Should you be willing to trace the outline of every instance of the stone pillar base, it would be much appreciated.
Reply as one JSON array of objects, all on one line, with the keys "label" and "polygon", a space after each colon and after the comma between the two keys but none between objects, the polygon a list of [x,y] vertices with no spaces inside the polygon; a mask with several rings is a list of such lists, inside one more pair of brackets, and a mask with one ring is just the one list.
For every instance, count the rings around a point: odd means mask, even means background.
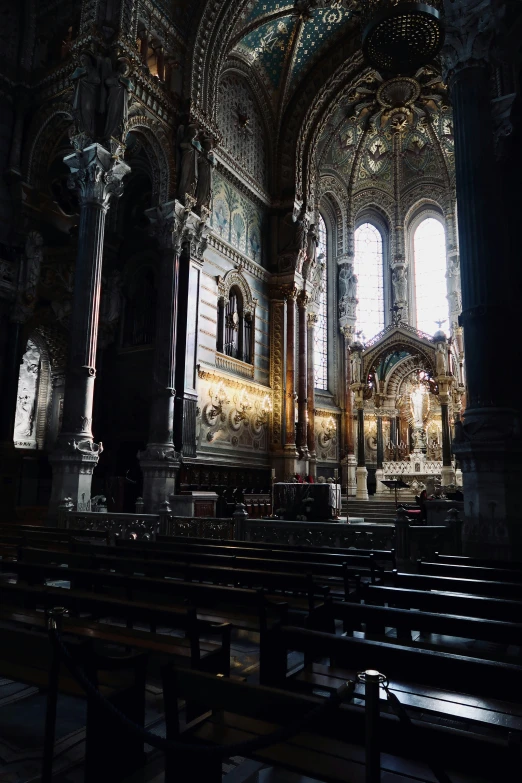
[{"label": "stone pillar base", "polygon": [[[96,450],[89,453],[79,451],[75,454],[57,450],[49,456],[49,460],[52,466],[53,475],[48,517],[50,521],[57,519],[58,507],[66,498],[70,498],[73,505],[73,510],[84,511],[90,511],[92,475],[99,458],[99,454]],[[90,444],[94,449],[98,444]]]},{"label": "stone pillar base", "polygon": [[465,556],[522,561],[522,503],[520,497],[520,477],[522,473],[522,444],[516,412],[505,409],[466,410],[462,430],[452,447],[462,466],[464,501],[464,522],[462,532],[463,552]]},{"label": "stone pillar base", "polygon": [[143,490],[142,494],[145,513],[158,513],[161,504],[169,499],[170,495],[174,495],[176,490],[176,480],[179,469],[179,459],[172,446],[149,444],[146,450],[137,454],[143,475]]},{"label": "stone pillar base", "polygon": [[348,498],[349,497],[355,497],[357,485],[356,478],[356,472],[357,466],[356,459],[354,454],[349,454],[342,460],[342,482],[343,488],[346,488]]},{"label": "stone pillar base", "polygon": [[18,499],[21,465],[21,455],[12,442],[4,442],[0,444],[0,494],[1,499],[0,508],[0,520],[12,523],[15,519],[15,508],[18,503]]},{"label": "stone pillar base", "polygon": [[452,466],[443,466],[441,470],[441,485],[444,487],[450,485],[456,485],[456,479],[455,472]]},{"label": "stone pillar base", "polygon": [[367,478],[368,472],[366,467],[356,467],[356,499],[361,500],[368,500]]},{"label": "stone pillar base", "polygon": [[388,488],[381,482],[384,478],[384,471],[381,469],[376,469],[376,487],[375,496],[382,496],[389,493]]}]

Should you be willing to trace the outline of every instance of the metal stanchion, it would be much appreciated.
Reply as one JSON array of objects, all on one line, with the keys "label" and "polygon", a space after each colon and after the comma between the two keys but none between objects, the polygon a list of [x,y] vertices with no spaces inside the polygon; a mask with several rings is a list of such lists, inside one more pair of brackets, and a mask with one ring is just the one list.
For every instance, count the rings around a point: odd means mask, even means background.
[{"label": "metal stanchion", "polygon": [[386,681],[386,677],[375,670],[368,670],[358,674],[358,680],[365,685],[365,732],[366,742],[365,755],[366,775],[365,779],[367,783],[380,783],[380,748],[379,725],[380,710],[379,699],[379,691],[380,685]]},{"label": "metal stanchion", "polygon": [[[57,651],[53,649],[51,653],[52,657],[49,673],[46,711],[44,745],[41,783],[52,783],[52,775],[54,749],[57,705],[59,673],[60,665],[60,657]],[[48,630],[61,630],[64,616],[68,613],[64,607],[56,607],[48,611],[47,616],[47,624]]]}]

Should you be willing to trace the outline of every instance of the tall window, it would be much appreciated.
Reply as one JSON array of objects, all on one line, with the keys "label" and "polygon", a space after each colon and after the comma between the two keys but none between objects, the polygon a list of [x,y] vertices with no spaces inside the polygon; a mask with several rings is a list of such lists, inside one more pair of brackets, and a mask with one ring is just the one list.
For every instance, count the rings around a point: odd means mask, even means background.
[{"label": "tall window", "polygon": [[369,340],[381,331],[384,326],[383,266],[383,246],[382,237],[378,229],[370,223],[364,223],[355,230],[355,244],[354,271],[357,277],[357,296],[358,302],[356,310],[356,330],[361,332],[362,339]]},{"label": "tall window", "polygon": [[418,226],[414,234],[415,283],[417,328],[431,335],[439,328],[443,328],[449,324],[449,314],[445,274],[446,270],[446,259],[445,236],[444,228],[440,221],[434,218],[426,218]]},{"label": "tall window", "polygon": [[318,238],[317,259],[323,262],[322,281],[322,289],[319,302],[318,321],[315,329],[314,340],[314,362],[315,388],[322,390],[327,390],[328,386],[328,365],[327,361],[328,355],[327,300],[327,235],[326,226],[323,218],[319,215],[318,230]]}]

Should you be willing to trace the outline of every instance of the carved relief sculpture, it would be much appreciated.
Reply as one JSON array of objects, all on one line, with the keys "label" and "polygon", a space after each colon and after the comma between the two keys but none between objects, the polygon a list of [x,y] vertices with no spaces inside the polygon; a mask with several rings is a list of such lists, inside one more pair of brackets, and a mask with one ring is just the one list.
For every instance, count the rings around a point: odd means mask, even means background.
[{"label": "carved relief sculpture", "polygon": [[213,169],[215,165],[215,160],[212,151],[212,138],[208,135],[204,135],[201,142],[202,151],[198,159],[197,172],[197,184],[195,192],[196,204],[195,211],[201,215],[203,210],[209,210],[212,194],[212,187]]},{"label": "carved relief sculpture", "polygon": [[129,94],[133,88],[133,83],[128,77],[130,70],[130,64],[125,58],[118,61],[117,69],[113,71],[109,59],[105,60],[110,71],[110,75],[105,78],[105,84],[107,91],[106,118],[105,122],[104,135],[106,138],[113,137],[119,137],[123,135],[128,117],[128,112]]},{"label": "carved relief sculpture", "polygon": [[179,128],[178,132],[180,159],[179,169],[180,175],[178,186],[178,200],[186,206],[186,196],[193,197],[195,192],[197,180],[198,168],[198,153],[201,149],[199,142],[197,140],[198,130],[196,125],[192,124],[188,124]]},{"label": "carved relief sculpture", "polygon": [[70,78],[75,81],[75,87],[73,101],[73,108],[79,131],[87,134],[93,139],[96,135],[96,115],[101,109],[99,100],[101,80],[98,65],[91,54],[83,53],[80,57],[80,65],[74,72]]}]

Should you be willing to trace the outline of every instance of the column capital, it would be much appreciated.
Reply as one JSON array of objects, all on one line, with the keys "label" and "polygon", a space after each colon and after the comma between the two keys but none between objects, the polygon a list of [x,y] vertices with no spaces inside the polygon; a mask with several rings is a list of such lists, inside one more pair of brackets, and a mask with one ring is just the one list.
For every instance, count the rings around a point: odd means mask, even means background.
[{"label": "column capital", "polygon": [[123,179],[130,171],[130,167],[119,158],[112,155],[109,151],[99,144],[93,144],[82,150],[77,150],[64,158],[64,163],[70,168],[69,187],[76,190],[81,204],[97,204],[107,211],[111,196],[121,197],[123,190]]},{"label": "column capital", "polygon": [[150,233],[156,237],[161,248],[165,250],[171,249],[179,255],[184,244],[188,244],[190,248],[190,257],[200,261],[208,243],[209,228],[206,220],[193,212],[177,200],[174,200],[146,210],[146,214],[150,222]]},{"label": "column capital", "polygon": [[318,321],[318,317],[317,313],[313,312],[308,312],[307,317],[307,325],[309,329],[311,329],[315,327]]},{"label": "column capital", "polygon": [[498,26],[503,3],[495,0],[446,0],[445,43],[442,52],[442,60],[444,80],[450,83],[459,71],[467,68],[487,65],[491,55],[493,37]]},{"label": "column capital", "polygon": [[306,308],[310,300],[310,298],[308,294],[304,291],[299,291],[297,294],[297,303],[299,308],[301,309]]}]

